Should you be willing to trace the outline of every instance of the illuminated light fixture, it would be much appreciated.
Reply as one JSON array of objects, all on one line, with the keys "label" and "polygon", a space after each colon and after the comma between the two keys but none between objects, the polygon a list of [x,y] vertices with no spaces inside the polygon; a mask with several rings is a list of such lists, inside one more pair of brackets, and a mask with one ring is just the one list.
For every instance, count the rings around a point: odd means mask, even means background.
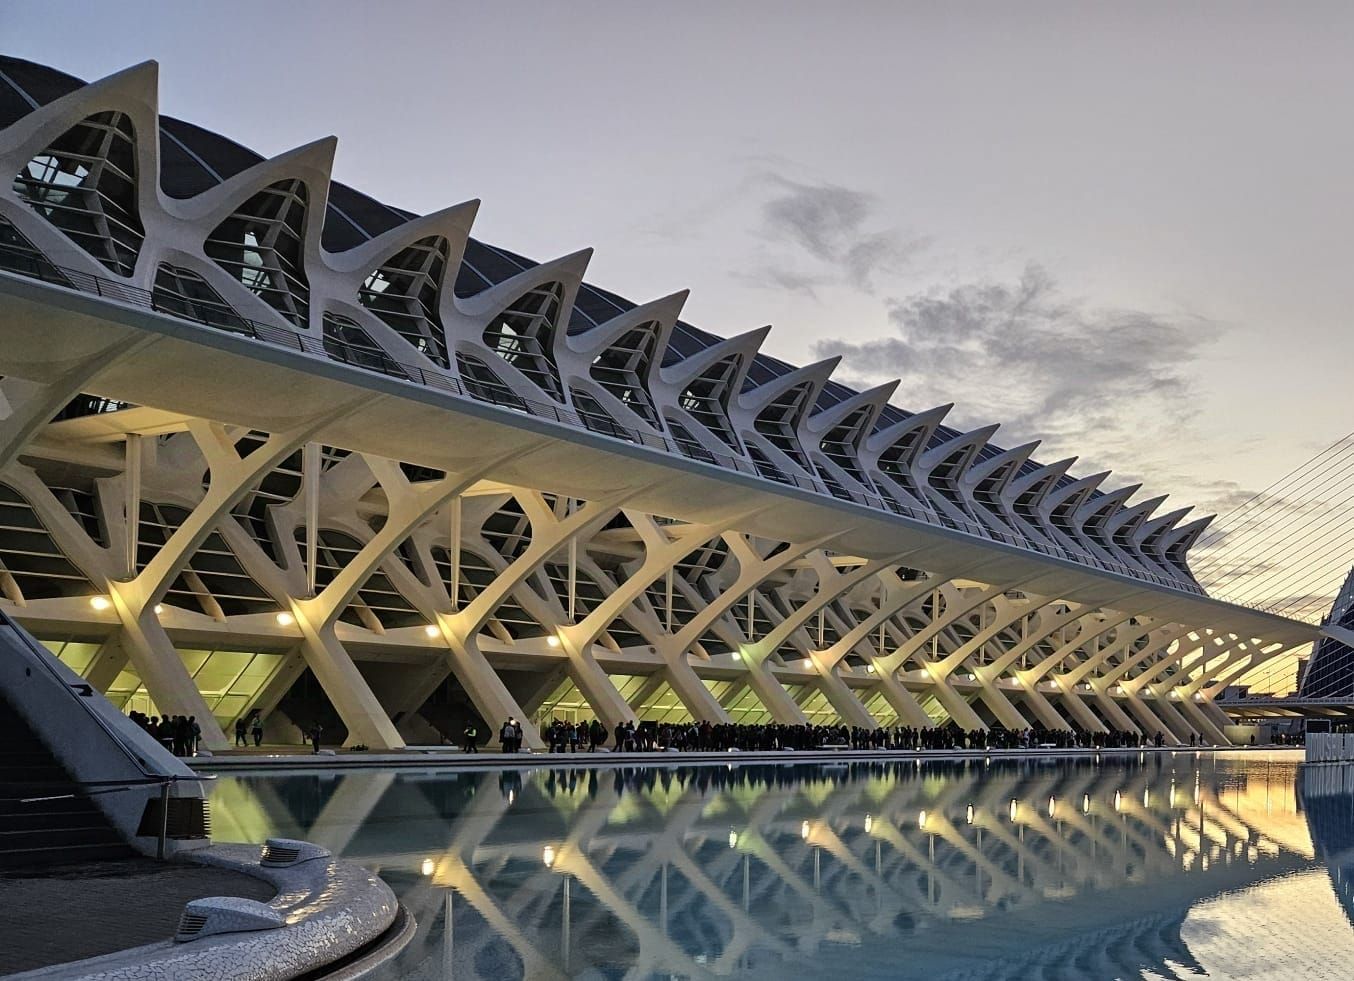
[{"label": "illuminated light fixture", "polygon": [[973,682],[977,682],[977,676],[973,673],[969,673],[967,676],[968,681]]},{"label": "illuminated light fixture", "polygon": [[1056,815],[1056,798],[1052,796],[1049,798],[1048,809],[1048,815],[1051,819]]},{"label": "illuminated light fixture", "polygon": [[1116,790],[1114,797],[1113,806],[1115,811],[1118,812],[1121,810],[1122,802],[1122,796],[1120,791]]},{"label": "illuminated light fixture", "polygon": [[865,667],[868,673],[875,673],[876,669],[875,664],[869,664]]},{"label": "illuminated light fixture", "polygon": [[100,595],[96,595],[90,598],[90,606],[97,611],[103,611],[109,609],[112,605],[111,600],[105,596]]},{"label": "illuminated light fixture", "polygon": [[424,627],[425,636],[429,638],[437,638],[441,632],[436,624],[429,624]]},{"label": "illuminated light fixture", "polygon": [[1082,813],[1089,813],[1090,807],[1090,798],[1088,793],[1083,796],[1082,809]]},{"label": "illuminated light fixture", "polygon": [[732,652],[731,651],[731,656],[734,661],[741,661],[742,657],[742,652],[737,650]]},{"label": "illuminated light fixture", "polygon": [[278,625],[286,627],[295,624],[295,617],[289,612],[284,611],[278,613],[275,618]]},{"label": "illuminated light fixture", "polygon": [[871,832],[873,827],[873,819],[871,815],[867,814],[864,819],[864,829],[867,834]]},{"label": "illuminated light fixture", "polygon": [[813,668],[813,661],[809,658],[804,658],[802,664],[803,668],[807,670]]},{"label": "illuminated light fixture", "polygon": [[157,617],[163,614],[164,610],[163,604],[156,604],[153,608],[153,612]]},{"label": "illuminated light fixture", "polygon": [[548,868],[553,868],[556,858],[555,849],[549,845],[543,847],[542,858],[544,865]]},{"label": "illuminated light fixture", "polygon": [[974,824],[975,809],[973,804],[968,804],[966,810],[966,823],[970,825]]},{"label": "illuminated light fixture", "polygon": [[549,635],[546,640],[548,646],[552,648],[559,648],[561,645],[561,641],[559,637],[555,635]]},{"label": "illuminated light fixture", "polygon": [[927,814],[926,810],[919,811],[918,822],[918,827],[923,830],[926,826]]},{"label": "illuminated light fixture", "polygon": [[1010,800],[1009,811],[1009,819],[1013,822],[1016,820],[1018,812],[1018,801],[1014,798]]},{"label": "illuminated light fixture", "polygon": [[800,831],[802,839],[807,840],[810,834],[810,827],[808,821],[802,822]]},{"label": "illuminated light fixture", "polygon": [[728,844],[731,849],[737,847],[738,841],[738,836],[736,830],[730,830],[728,837]]},{"label": "illuminated light fixture", "polygon": [[425,858],[421,864],[421,874],[426,877],[432,876],[435,870],[435,862],[430,858]]}]

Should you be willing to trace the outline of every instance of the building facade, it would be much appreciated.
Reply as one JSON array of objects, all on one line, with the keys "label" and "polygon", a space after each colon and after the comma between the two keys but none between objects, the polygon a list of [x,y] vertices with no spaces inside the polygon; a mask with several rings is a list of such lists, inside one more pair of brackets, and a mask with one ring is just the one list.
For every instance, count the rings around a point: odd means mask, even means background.
[{"label": "building facade", "polygon": [[949,405],[912,412],[892,404],[895,384],[858,392],[832,379],[834,359],[798,368],[761,351],[767,329],[722,339],[681,320],[684,292],[637,304],[585,281],[589,250],[537,263],[471,237],[476,201],[418,217],[330,180],[336,141],[324,139],[269,160],[194,124],[158,115],[156,65],[147,63],[90,84],[28,62],[0,60],[0,231],[0,603],[88,681],[127,708],[198,716],[211,745],[256,711],[282,740],[313,720],[352,743],[385,748],[438,740],[472,718],[493,729],[505,719],[687,720],[1142,731],[1169,741],[1226,741],[1213,696],[1255,666],[1314,639],[1312,626],[1212,600],[1190,574],[1187,551],[1208,522],[1061,461],[1038,462],[1035,445],[999,446],[995,426],[963,431],[945,425]]}]

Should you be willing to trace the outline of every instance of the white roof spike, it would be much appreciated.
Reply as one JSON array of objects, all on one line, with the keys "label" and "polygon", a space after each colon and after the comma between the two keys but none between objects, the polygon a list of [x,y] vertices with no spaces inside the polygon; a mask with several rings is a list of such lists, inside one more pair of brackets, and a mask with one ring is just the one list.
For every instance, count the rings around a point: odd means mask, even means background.
[{"label": "white roof spike", "polygon": [[589,364],[596,355],[605,350],[630,331],[650,323],[656,323],[658,342],[654,351],[654,359],[661,362],[661,352],[689,294],[686,289],[631,308],[579,334],[565,336],[564,341],[568,351],[586,359]]},{"label": "white roof spike", "polygon": [[453,279],[464,251],[464,244],[474,220],[480,203],[478,199],[474,199],[420,217],[416,217],[352,248],[335,253],[325,252],[327,266],[338,272],[356,272],[365,277],[371,270],[414,242],[431,236],[440,235],[446,238],[450,247],[446,275]]},{"label": "white roof spike", "polygon": [[739,371],[734,389],[740,388],[742,376],[746,373],[751,357],[755,355],[772,328],[768,325],[753,329],[718,342],[672,365],[660,368],[660,376],[666,384],[683,385],[700,375],[712,365],[732,355],[742,355]]},{"label": "white roof spike", "polygon": [[839,355],[828,358],[793,370],[758,385],[737,397],[738,408],[755,416],[769,404],[788,390],[800,386],[807,385],[811,386],[810,406],[841,360]]},{"label": "white roof spike", "polygon": [[[166,208],[185,220],[212,226],[224,220],[254,194],[279,181],[291,178],[302,180],[313,194],[306,207],[312,216],[323,216],[338,138],[328,136],[297,147],[272,158],[261,161],[221,183],[185,200],[166,200]],[[322,221],[307,222],[307,238],[318,242]]]},{"label": "white roof spike", "polygon": [[560,314],[560,324],[566,324],[574,296],[582,280],[593,253],[592,248],[585,248],[530,267],[478,292],[470,297],[454,297],[455,307],[460,314],[472,318],[494,316],[530,290],[542,284],[559,281],[565,283],[565,293]]}]

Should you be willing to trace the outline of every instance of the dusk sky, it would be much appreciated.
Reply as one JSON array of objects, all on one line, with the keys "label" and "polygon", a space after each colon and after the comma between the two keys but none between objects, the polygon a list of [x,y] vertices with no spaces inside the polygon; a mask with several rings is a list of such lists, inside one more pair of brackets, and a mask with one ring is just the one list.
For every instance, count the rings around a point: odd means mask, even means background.
[{"label": "dusk sky", "polygon": [[472,197],[483,201],[474,235],[540,260],[593,245],[590,280],[638,301],[690,287],[686,318],[724,336],[772,323],[768,353],[799,363],[841,353],[844,380],[867,384],[902,377],[895,402],[913,410],[955,401],[954,425],[1003,423],[999,443],[1044,439],[1039,459],[1079,455],[1078,473],[1110,468],[1179,504],[1224,511],[1351,430],[1354,289],[1348,227],[1354,211],[1354,130],[1346,118],[1354,79],[1354,4],[1332,3],[853,3],[518,4],[273,2],[64,4],[10,0],[0,8],[2,49],[92,79],[150,58],[160,62],[162,108],[272,155],[330,133],[339,137],[336,177],[395,205],[424,212]]}]

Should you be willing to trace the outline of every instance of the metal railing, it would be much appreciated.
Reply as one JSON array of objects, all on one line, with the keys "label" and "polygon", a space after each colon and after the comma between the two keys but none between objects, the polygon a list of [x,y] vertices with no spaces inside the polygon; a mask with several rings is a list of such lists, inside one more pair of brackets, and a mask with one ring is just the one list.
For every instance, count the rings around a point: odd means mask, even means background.
[{"label": "metal railing", "polygon": [[771,464],[710,450],[702,444],[672,438],[658,431],[625,427],[611,418],[573,410],[559,403],[526,399],[501,384],[475,380],[462,381],[447,371],[400,362],[387,353],[244,318],[223,306],[155,292],[57,265],[33,253],[0,244],[0,271],[5,271],[247,337],[275,347],[350,366],[464,399],[522,413],[575,429],[581,429],[696,462],[842,500],[983,540],[992,541],[1198,596],[1209,595],[1197,583],[1069,549],[1024,535],[1018,535],[867,491],[827,485],[804,474],[787,472]]},{"label": "metal railing", "polygon": [[[66,791],[62,793],[0,799],[21,804],[30,804],[79,799],[152,787],[159,787],[159,815],[157,835],[157,858],[162,861],[166,857],[169,834],[170,788],[180,782],[199,783],[217,779],[216,775],[165,775],[137,780],[114,780],[92,781],[69,780],[49,784],[53,787],[79,787],[79,792]],[[23,787],[40,788],[45,782],[23,783]]]}]

